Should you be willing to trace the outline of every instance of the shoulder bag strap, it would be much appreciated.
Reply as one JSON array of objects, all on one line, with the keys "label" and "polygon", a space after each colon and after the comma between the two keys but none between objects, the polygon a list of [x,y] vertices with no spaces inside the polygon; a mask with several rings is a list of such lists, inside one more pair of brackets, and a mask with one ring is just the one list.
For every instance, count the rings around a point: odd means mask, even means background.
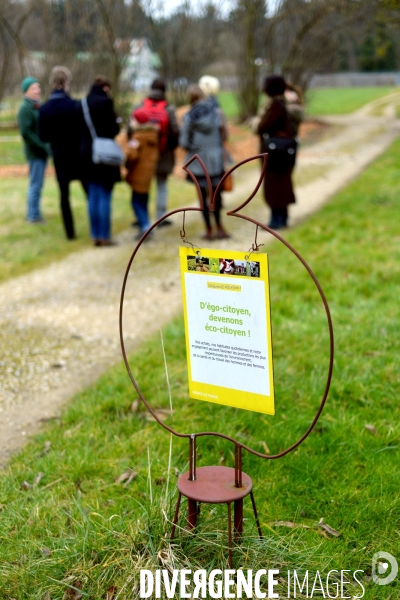
[{"label": "shoulder bag strap", "polygon": [[91,118],[87,101],[86,97],[81,100],[84,118],[90,132],[93,140],[97,138],[97,135]]}]

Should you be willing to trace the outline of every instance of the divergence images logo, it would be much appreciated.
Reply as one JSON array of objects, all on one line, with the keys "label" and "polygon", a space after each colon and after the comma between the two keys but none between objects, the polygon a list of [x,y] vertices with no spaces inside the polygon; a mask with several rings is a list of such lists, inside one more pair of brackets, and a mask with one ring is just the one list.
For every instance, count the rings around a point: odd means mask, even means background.
[{"label": "divergence images logo", "polygon": [[[377,553],[373,556],[372,563],[372,578],[375,583],[379,585],[385,585],[389,584],[396,578],[398,571],[398,564],[394,556],[389,553],[381,551]],[[391,569],[392,570],[388,569],[390,564]],[[383,577],[381,576],[387,574]]]}]

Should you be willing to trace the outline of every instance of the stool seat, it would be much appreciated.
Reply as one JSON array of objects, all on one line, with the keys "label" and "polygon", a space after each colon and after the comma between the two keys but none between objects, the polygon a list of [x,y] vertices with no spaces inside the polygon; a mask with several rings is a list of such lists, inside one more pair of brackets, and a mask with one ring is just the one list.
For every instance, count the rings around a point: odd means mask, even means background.
[{"label": "stool seat", "polygon": [[196,479],[193,481],[188,479],[189,471],[179,477],[177,484],[178,489],[181,494],[191,500],[203,503],[226,503],[235,502],[245,497],[251,493],[253,485],[251,478],[242,471],[242,486],[239,488],[235,487],[235,469],[223,466],[207,466],[196,468]]}]

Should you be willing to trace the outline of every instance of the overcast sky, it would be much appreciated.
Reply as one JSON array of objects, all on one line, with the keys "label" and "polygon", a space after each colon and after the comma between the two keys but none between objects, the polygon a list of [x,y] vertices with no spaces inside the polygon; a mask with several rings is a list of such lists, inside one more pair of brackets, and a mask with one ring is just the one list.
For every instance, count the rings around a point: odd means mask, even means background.
[{"label": "overcast sky", "polygon": [[[166,14],[169,14],[184,3],[184,0],[163,0],[162,5]],[[231,0],[214,0],[213,3],[220,6],[223,11],[228,11],[234,2]],[[205,0],[191,0],[190,3],[191,8],[195,9],[205,4]],[[267,0],[267,5],[269,9],[276,5],[279,0]]]}]

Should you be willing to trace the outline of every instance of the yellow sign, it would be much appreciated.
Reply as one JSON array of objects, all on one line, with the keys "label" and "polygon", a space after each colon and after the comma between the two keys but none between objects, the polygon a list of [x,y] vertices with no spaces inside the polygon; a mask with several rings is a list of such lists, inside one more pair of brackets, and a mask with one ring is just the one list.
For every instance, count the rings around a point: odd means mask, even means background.
[{"label": "yellow sign", "polygon": [[275,415],[268,265],[268,256],[264,254],[253,254],[249,256],[242,252],[210,249],[195,250],[181,246],[180,256],[190,397],[197,399],[269,414]]}]

